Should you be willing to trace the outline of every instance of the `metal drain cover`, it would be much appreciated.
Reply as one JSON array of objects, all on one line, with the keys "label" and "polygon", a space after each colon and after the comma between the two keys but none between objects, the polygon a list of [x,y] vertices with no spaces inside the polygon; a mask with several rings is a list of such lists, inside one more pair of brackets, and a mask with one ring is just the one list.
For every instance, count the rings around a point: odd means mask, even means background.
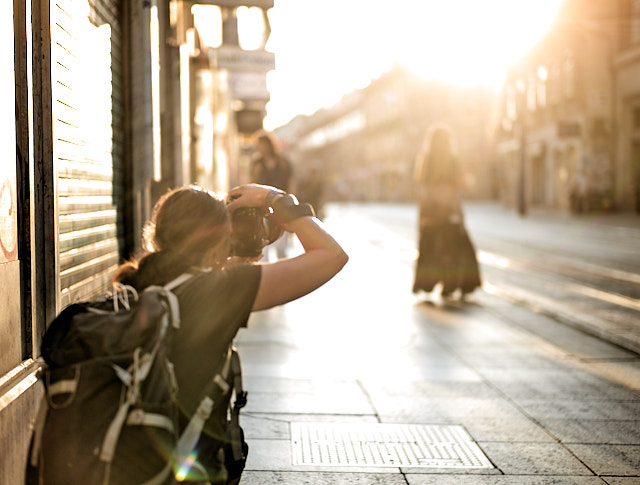
[{"label": "metal drain cover", "polygon": [[291,422],[291,432],[293,465],[323,467],[417,467],[440,468],[493,468],[492,464],[462,426],[458,425],[423,425],[360,423],[317,423]]}]

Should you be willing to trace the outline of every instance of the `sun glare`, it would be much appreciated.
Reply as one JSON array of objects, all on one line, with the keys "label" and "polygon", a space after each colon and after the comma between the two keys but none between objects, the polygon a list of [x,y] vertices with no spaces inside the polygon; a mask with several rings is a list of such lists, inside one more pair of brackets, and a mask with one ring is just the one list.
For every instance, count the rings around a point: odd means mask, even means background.
[{"label": "sun glare", "polygon": [[512,0],[450,0],[445,2],[429,2],[417,3],[406,16],[406,25],[396,31],[396,37],[403,37],[405,48],[400,50],[396,60],[422,76],[436,78],[458,84],[487,84],[497,87],[501,84],[506,68],[535,43],[549,26],[559,6],[559,0],[516,1]]},{"label": "sun glare", "polygon": [[269,14],[273,30],[267,48],[276,54],[276,71],[269,73],[268,84],[271,95],[265,127],[276,127],[298,114],[307,114],[336,102],[346,93],[363,87],[397,62],[422,76],[465,85],[482,83],[498,87],[508,67],[541,37],[552,21],[562,0],[397,0],[393,2],[378,0],[322,0],[278,0]]}]

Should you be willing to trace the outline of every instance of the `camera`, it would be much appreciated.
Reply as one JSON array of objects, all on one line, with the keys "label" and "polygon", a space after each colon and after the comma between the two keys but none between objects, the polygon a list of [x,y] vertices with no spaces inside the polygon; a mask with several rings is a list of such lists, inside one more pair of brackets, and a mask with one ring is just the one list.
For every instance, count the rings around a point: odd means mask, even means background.
[{"label": "camera", "polygon": [[231,214],[232,231],[231,238],[231,256],[250,257],[256,257],[260,255],[264,246],[263,240],[270,244],[277,240],[283,233],[283,229],[269,218],[260,207],[240,207]]}]

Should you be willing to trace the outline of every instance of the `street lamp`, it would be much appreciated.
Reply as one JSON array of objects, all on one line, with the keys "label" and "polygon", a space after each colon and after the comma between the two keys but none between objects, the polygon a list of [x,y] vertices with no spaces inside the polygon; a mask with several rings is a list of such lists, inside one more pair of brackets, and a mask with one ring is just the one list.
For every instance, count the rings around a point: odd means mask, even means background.
[{"label": "street lamp", "polygon": [[525,216],[527,212],[526,195],[526,115],[527,111],[526,100],[526,83],[519,79],[516,83],[516,106],[520,140],[520,165],[518,181],[517,210],[519,215]]}]

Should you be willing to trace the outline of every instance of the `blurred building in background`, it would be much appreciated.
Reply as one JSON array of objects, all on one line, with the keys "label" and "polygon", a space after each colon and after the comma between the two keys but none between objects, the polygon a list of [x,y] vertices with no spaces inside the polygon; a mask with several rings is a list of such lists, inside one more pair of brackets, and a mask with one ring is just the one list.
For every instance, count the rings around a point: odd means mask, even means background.
[{"label": "blurred building in background", "polygon": [[488,127],[494,100],[493,92],[489,88],[453,86],[438,81],[422,79],[400,66],[394,68],[373,81],[367,87],[349,94],[333,107],[321,110],[309,116],[300,116],[276,130],[294,164],[297,177],[304,178],[309,170],[320,168],[326,179],[326,197],[330,200],[407,201],[414,198],[413,170],[415,159],[422,146],[427,128],[433,122],[442,121],[451,125],[458,141],[457,147],[465,176],[465,196],[470,197],[490,197],[492,174]]},{"label": "blurred building in background", "polygon": [[510,71],[502,91],[495,141],[499,193],[503,202],[524,214],[528,207],[543,207],[576,212],[632,210],[638,202],[639,182],[638,160],[640,151],[638,142],[640,73],[639,60],[640,37],[632,33],[640,30],[640,2],[628,0],[605,2],[597,0],[567,0],[561,9],[557,20],[546,36]]},{"label": "blurred building in background", "polygon": [[[270,30],[266,12],[273,6],[273,0],[155,0],[130,2],[126,0],[19,0],[1,3],[0,16],[4,40],[1,44],[3,119],[4,158],[0,165],[0,373],[0,440],[8,445],[0,455],[0,483],[22,483],[32,420],[42,395],[36,376],[41,365],[39,344],[47,324],[64,306],[106,292],[116,265],[140,249],[142,226],[158,197],[172,186],[197,182],[213,190],[226,190],[236,179],[244,137],[261,127],[267,101],[266,72],[274,67],[274,56],[263,49]],[[214,33],[209,45],[203,40]]]},{"label": "blurred building in background", "polygon": [[615,154],[614,177],[614,189],[615,203],[620,209],[640,213],[640,0],[617,0],[618,9],[617,18],[622,20],[615,22],[617,35],[613,58],[614,82],[613,110],[616,122],[613,150]]}]

